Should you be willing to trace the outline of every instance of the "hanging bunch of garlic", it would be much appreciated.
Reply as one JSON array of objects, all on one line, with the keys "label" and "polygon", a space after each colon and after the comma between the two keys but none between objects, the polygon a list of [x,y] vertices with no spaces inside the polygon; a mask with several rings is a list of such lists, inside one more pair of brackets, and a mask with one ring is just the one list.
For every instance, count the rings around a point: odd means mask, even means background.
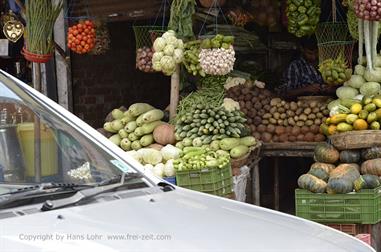
[{"label": "hanging bunch of garlic", "polygon": [[201,50],[199,55],[199,59],[202,70],[207,74],[212,75],[225,75],[229,73],[233,70],[235,61],[235,52],[232,45],[234,41],[234,37],[230,36],[225,36],[218,34],[214,38],[210,39],[204,39],[201,44]]}]

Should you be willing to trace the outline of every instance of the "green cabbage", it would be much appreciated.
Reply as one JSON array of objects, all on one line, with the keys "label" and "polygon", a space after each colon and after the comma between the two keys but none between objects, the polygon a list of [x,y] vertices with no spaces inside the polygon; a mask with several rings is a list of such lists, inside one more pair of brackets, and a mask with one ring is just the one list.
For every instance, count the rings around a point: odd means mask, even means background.
[{"label": "green cabbage", "polygon": [[166,56],[172,56],[174,53],[175,47],[171,44],[167,44],[164,49],[164,51],[163,51]]},{"label": "green cabbage", "polygon": [[359,89],[366,81],[365,80],[362,76],[358,75],[352,75],[350,79],[350,80],[347,81],[347,84],[351,87]]},{"label": "green cabbage", "polygon": [[175,63],[180,64],[183,60],[183,50],[181,49],[175,49],[173,54],[173,58],[175,62]]},{"label": "green cabbage", "polygon": [[154,41],[153,48],[155,52],[158,52],[163,51],[166,45],[166,42],[164,38],[160,37],[158,38]]},{"label": "green cabbage", "polygon": [[345,99],[348,98],[352,99],[353,98],[357,95],[358,95],[358,90],[354,88],[350,87],[346,87],[342,86],[343,87],[339,87],[336,91],[336,95],[341,99]]}]

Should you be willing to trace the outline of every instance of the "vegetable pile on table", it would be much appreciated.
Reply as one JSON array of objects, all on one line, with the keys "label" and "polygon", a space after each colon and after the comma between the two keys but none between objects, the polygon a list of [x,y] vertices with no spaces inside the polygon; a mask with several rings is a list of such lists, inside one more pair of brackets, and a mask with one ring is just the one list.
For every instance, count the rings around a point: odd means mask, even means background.
[{"label": "vegetable pile on table", "polygon": [[218,34],[211,39],[203,39],[200,46],[201,50],[199,56],[199,61],[202,69],[206,74],[215,75],[225,75],[231,72],[233,69],[235,61],[235,52],[233,48],[234,38],[233,36],[226,36]]},{"label": "vegetable pile on table", "polygon": [[334,59],[327,59],[320,64],[319,66],[319,70],[322,75],[324,81],[329,85],[341,85],[351,77],[352,71],[348,66],[347,63],[342,55],[341,54],[338,58]]},{"label": "vegetable pile on table", "polygon": [[340,152],[331,145],[324,143],[316,146],[314,154],[315,162],[311,167],[308,173],[299,177],[298,182],[299,187],[315,193],[342,194],[349,193],[355,190],[356,192],[362,189],[372,189],[380,186],[380,179],[381,171],[380,167],[381,161],[381,149],[378,147],[360,150],[344,150]]},{"label": "vegetable pile on table", "polygon": [[297,102],[288,102],[278,98],[272,98],[272,94],[268,90],[246,85],[237,85],[228,89],[226,96],[238,102],[240,109],[247,117],[247,124],[250,128],[255,138],[264,142],[294,142],[298,141],[315,142],[324,141],[325,137],[320,131],[319,127],[329,112],[325,103],[320,103],[313,101],[308,103],[299,101]]},{"label": "vegetable pile on table", "polygon": [[319,5],[319,0],[288,0],[287,12],[288,22],[288,31],[298,37],[308,36],[314,33],[317,25],[319,21],[321,11]]},{"label": "vegetable pile on table", "polygon": [[113,134],[109,139],[115,144],[119,146],[125,151],[136,150],[149,146],[154,143],[154,130],[160,126],[167,125],[162,120],[164,116],[164,112],[158,109],[157,109],[146,103],[135,103],[130,106],[128,110],[124,112],[119,109],[114,109],[112,112],[113,121],[104,123],[104,130]]},{"label": "vegetable pile on table", "polygon": [[127,151],[126,154],[132,157],[143,165],[145,170],[152,173],[156,176],[161,178],[164,177],[171,177],[175,176],[174,161],[179,158],[182,151],[174,146],[169,144],[159,149],[149,148],[143,148],[136,151],[135,150]]},{"label": "vegetable pile on table", "polygon": [[176,38],[176,34],[173,30],[169,30],[159,37],[154,41],[153,48],[155,52],[152,59],[153,67],[154,71],[162,71],[166,75],[170,76],[175,72],[176,68],[176,64],[180,64],[183,60],[183,41]]},{"label": "vegetable pile on table", "polygon": [[213,151],[209,149],[202,147],[185,147],[181,153],[179,158],[174,160],[173,164],[176,171],[196,170],[200,170],[206,168],[222,168],[230,163],[230,158],[228,153],[221,151]]},{"label": "vegetable pile on table", "polygon": [[355,130],[368,130],[366,129],[378,130],[380,129],[381,117],[381,96],[364,96],[362,100],[350,99],[343,99],[339,100],[340,104],[333,107],[331,111],[331,116],[321,126],[322,131],[326,135],[331,135],[337,133],[350,131]]}]

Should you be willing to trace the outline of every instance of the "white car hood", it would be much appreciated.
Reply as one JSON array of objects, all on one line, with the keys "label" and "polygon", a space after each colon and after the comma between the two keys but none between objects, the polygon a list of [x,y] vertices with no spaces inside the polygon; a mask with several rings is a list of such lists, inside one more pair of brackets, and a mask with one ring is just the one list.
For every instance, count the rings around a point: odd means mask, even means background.
[{"label": "white car hood", "polygon": [[174,251],[179,252],[192,251],[232,251],[236,252],[251,251],[262,251],[267,252],[280,251],[284,252],[311,251],[338,252],[343,251],[374,251],[364,243],[343,233],[315,223],[291,216],[251,205],[178,188],[174,191],[134,197],[125,199],[120,199],[44,212],[0,220],[0,251],[63,251],[67,252],[76,251],[100,251],[104,252],[119,251]]}]

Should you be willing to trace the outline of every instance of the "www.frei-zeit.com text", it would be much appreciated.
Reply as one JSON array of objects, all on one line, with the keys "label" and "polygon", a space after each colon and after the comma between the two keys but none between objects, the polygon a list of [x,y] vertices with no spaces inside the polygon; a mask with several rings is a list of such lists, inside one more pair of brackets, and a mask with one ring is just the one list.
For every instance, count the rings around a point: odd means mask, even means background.
[{"label": "www.frei-zeit.com text", "polygon": [[167,234],[70,234],[57,233],[53,234],[19,234],[18,239],[25,241],[36,241],[34,242],[41,241],[73,241],[106,240],[111,240],[120,241],[124,240],[129,241],[168,241],[172,240],[172,236]]}]

